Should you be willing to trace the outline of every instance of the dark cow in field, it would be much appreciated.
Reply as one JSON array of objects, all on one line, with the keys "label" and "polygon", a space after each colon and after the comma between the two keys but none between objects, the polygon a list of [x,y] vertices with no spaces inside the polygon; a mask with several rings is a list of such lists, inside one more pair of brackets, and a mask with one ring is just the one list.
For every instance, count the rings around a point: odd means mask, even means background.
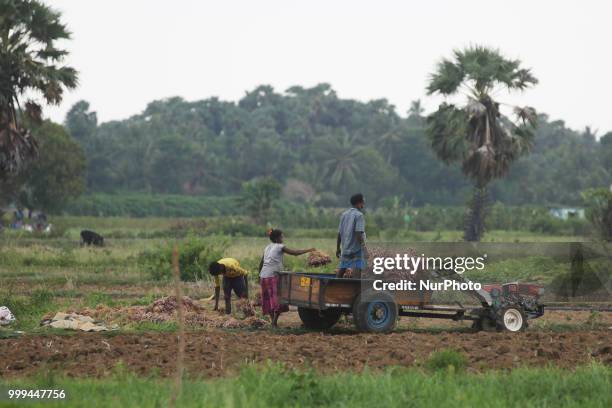
[{"label": "dark cow in field", "polygon": [[96,232],[88,230],[82,230],[80,234],[81,238],[81,245],[86,245],[91,246],[89,245],[100,246],[104,246],[104,238]]}]

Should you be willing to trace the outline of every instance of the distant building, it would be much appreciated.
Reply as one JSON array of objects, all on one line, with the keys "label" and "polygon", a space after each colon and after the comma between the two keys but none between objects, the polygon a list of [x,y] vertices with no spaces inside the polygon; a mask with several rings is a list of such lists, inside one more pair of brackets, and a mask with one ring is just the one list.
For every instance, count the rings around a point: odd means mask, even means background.
[{"label": "distant building", "polygon": [[548,213],[554,217],[564,220],[571,218],[577,218],[581,219],[585,218],[585,213],[584,209],[580,208],[564,207],[558,207],[556,208],[550,208]]}]

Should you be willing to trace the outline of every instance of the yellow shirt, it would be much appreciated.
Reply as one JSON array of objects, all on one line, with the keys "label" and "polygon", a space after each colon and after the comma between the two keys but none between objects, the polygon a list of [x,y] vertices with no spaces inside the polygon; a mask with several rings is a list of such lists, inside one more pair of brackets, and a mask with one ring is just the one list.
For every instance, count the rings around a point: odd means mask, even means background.
[{"label": "yellow shirt", "polygon": [[[233,258],[223,258],[216,262],[225,266],[225,272],[224,276],[229,278],[233,278],[241,276],[246,276],[249,272],[241,267],[239,261]],[[220,287],[221,277],[223,275],[215,275],[215,287]]]}]

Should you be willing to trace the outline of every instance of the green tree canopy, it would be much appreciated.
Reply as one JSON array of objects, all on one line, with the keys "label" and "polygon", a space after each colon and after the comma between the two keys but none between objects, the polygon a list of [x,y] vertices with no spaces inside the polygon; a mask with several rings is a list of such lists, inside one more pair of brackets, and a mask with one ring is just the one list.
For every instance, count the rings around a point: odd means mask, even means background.
[{"label": "green tree canopy", "polygon": [[[33,0],[0,0],[0,178],[8,173],[15,173],[23,167],[26,159],[36,154],[37,144],[30,132],[18,121],[20,111],[26,118],[35,123],[41,121],[42,103],[57,104],[61,102],[64,90],[74,88],[77,83],[77,72],[72,68],[61,64],[67,52],[57,46],[58,41],[71,38],[67,28],[60,20],[60,14],[39,1]],[[38,95],[41,99],[23,100],[25,94]]]},{"label": "green tree canopy", "polygon": [[40,209],[50,212],[57,212],[69,201],[78,197],[85,190],[85,183],[86,161],[84,152],[79,143],[72,139],[63,127],[45,120],[40,126],[33,127],[33,134],[40,142],[40,153],[38,159],[29,166],[20,176],[23,181],[17,195],[19,203],[27,208]]},{"label": "green tree canopy", "polygon": [[[421,108],[416,109],[414,115],[402,118],[386,100],[362,101],[340,98],[329,85],[324,84],[311,88],[293,87],[283,93],[268,86],[257,87],[236,103],[213,98],[195,101],[172,98],[151,102],[143,112],[126,119],[98,124],[86,138],[78,137],[87,155],[87,187],[90,192],[169,193],[196,195],[235,196],[241,193],[244,180],[271,176],[290,191],[297,181],[306,185],[311,202],[323,206],[345,206],[350,195],[359,190],[367,195],[369,205],[376,206],[381,198],[395,196],[412,205],[463,205],[470,194],[473,182],[462,174],[461,160],[446,165],[438,159],[427,136]],[[581,191],[589,188],[608,186],[612,178],[605,166],[604,141],[592,140],[581,131],[570,130],[564,122],[539,114],[532,153],[518,157],[505,177],[491,180],[487,186],[491,199],[511,205],[533,204],[550,205],[582,205]],[[73,111],[72,117],[93,118],[92,109],[80,103]],[[67,127],[79,134],[77,122],[66,120]],[[504,116],[498,119],[506,126]]]},{"label": "green tree canopy", "polygon": [[272,208],[274,201],[280,197],[281,191],[281,185],[273,178],[266,177],[252,180],[243,184],[243,189],[240,199],[240,203],[251,216],[259,223],[266,221]]}]

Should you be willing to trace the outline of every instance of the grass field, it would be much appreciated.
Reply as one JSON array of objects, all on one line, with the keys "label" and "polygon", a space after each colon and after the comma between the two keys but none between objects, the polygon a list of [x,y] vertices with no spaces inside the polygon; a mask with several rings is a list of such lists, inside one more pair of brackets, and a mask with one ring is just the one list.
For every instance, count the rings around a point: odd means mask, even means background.
[{"label": "grass field", "polygon": [[[391,367],[383,372],[367,371],[360,373],[338,371],[335,375],[321,375],[315,370],[299,370],[284,368],[274,363],[264,366],[248,365],[234,378],[186,380],[180,406],[402,406],[611,406],[612,371],[609,366],[593,363],[572,371],[556,368],[520,368],[507,371],[490,371],[478,374],[459,366],[449,369],[443,358],[442,364],[429,369],[426,364],[419,368]],[[8,305],[19,320],[8,329],[0,329],[0,339],[14,336],[14,330],[24,331],[26,336],[85,335],[53,331],[38,326],[42,316],[60,311],[93,308],[99,305],[114,307],[150,304],[154,300],[173,293],[174,287],[167,280],[155,280],[141,261],[143,253],[186,242],[191,237],[171,238],[178,220],[76,217],[53,219],[59,230],[49,236],[38,236],[22,232],[6,231],[0,235],[0,305]],[[114,372],[102,379],[65,377],[65,373],[44,370],[33,377],[13,378],[4,386],[38,388],[65,388],[70,398],[64,403],[49,403],[45,406],[166,406],[173,384],[165,377],[135,375],[119,363]],[[568,272],[569,264],[535,257],[506,259],[488,265],[486,272],[469,276],[485,283],[520,279],[549,285],[558,275]],[[252,271],[256,269],[263,249],[269,241],[264,237],[207,237],[229,241],[223,255],[238,258],[244,267]],[[315,247],[331,254],[335,252],[334,230],[288,230],[286,234],[286,245],[296,248]],[[490,231],[485,242],[530,243],[584,241],[585,237],[556,236],[523,232]],[[606,330],[608,323],[596,315],[565,322],[534,321],[533,330]],[[457,231],[411,232],[399,244],[460,241],[461,233]],[[148,323],[123,325],[115,336],[125,333],[175,332],[175,323]],[[212,281],[204,274],[203,279],[184,283],[184,293],[195,299],[207,298],[213,291]],[[79,247],[79,232],[83,227],[99,231],[107,237],[105,248]],[[435,323],[424,325],[411,318],[400,325],[401,330],[430,333],[453,333],[448,325]],[[304,257],[287,257],[285,261],[286,268],[296,271],[307,270]],[[384,232],[369,238],[370,245],[391,245]],[[300,333],[299,329],[282,329],[278,335]],[[251,275],[251,285],[257,287],[256,276]],[[333,263],[322,270],[333,272]],[[0,406],[12,403],[0,400]]]},{"label": "grass field", "polygon": [[[189,225],[189,220],[154,218],[135,218],[57,217],[51,221],[62,231],[49,236],[5,230],[0,236],[0,298],[21,316],[15,328],[22,330],[36,330],[41,314],[63,309],[76,309],[103,304],[109,306],[144,304],[155,298],[172,293],[172,289],[167,281],[154,280],[139,260],[140,254],[179,243],[190,238],[148,238],[151,232],[176,231],[176,225]],[[517,280],[549,284],[557,275],[568,272],[569,262],[561,263],[537,257],[520,259],[508,259],[488,265],[485,271],[468,273],[470,278],[484,283]],[[269,241],[264,237],[217,237],[228,242],[224,255],[239,259],[242,265],[252,271],[256,270],[263,249]],[[583,241],[584,237],[556,236],[524,232],[491,231],[486,236],[485,242],[500,243],[529,243]],[[298,237],[293,238],[291,230],[286,233],[286,245],[295,248],[315,247],[332,255],[335,251],[335,236],[321,238],[321,230],[294,231]],[[461,231],[425,232],[411,231],[411,240],[391,241],[402,246],[424,242],[452,242],[461,240]],[[79,231],[84,228],[94,229],[107,236],[105,248],[79,247]],[[213,290],[210,278],[204,272],[202,280],[185,284],[186,294],[195,298],[208,297]],[[305,257],[285,256],[285,267],[290,270],[307,271]],[[383,231],[379,236],[369,237],[370,245],[387,245]],[[332,264],[315,271],[332,273],[336,265]],[[256,278],[252,275],[251,284],[257,286]],[[307,237],[309,232],[314,238]]]},{"label": "grass field", "polygon": [[[532,369],[516,369],[509,373],[493,372],[482,374],[470,374],[446,368],[431,372],[391,368],[382,373],[365,372],[360,374],[342,373],[331,376],[322,376],[310,371],[302,372],[286,370],[276,364],[262,368],[246,367],[238,377],[211,381],[187,381],[177,405],[187,407],[297,407],[318,406],[341,407],[440,407],[608,407],[612,405],[612,368],[594,364],[578,368],[573,372],[550,368]],[[43,406],[56,407],[110,406],[131,407],[154,407],[167,406],[173,387],[172,381],[138,377],[125,373],[118,366],[115,376],[102,380],[57,378],[51,375],[33,379],[4,383],[4,387],[36,389],[64,389],[68,398],[62,402],[45,402]],[[0,400],[0,406],[17,406],[18,404]]]}]

